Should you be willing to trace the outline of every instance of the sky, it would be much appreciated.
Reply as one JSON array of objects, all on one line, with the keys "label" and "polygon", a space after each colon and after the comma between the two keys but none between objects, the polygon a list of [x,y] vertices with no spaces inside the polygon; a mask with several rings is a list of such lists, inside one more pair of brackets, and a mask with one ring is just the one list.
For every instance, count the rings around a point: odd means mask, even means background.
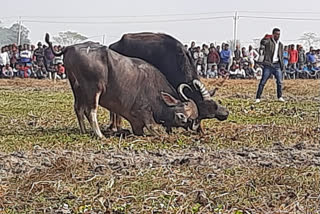
[{"label": "sky", "polygon": [[69,30],[78,32],[90,38],[90,40],[102,42],[109,44],[120,39],[123,34],[131,32],[161,32],[169,34],[186,44],[195,41],[199,46],[203,43],[220,43],[233,39],[234,13],[238,10],[237,37],[243,46],[253,42],[253,39],[261,39],[266,33],[270,33],[274,27],[279,27],[281,31],[281,40],[285,43],[298,42],[297,39],[305,32],[314,32],[320,36],[320,0],[303,1],[299,0],[270,0],[266,1],[256,0],[192,0],[134,0],[56,0],[52,1],[34,0],[25,1],[15,0],[14,4],[7,1],[1,4],[0,27],[9,27],[21,17],[22,24],[30,30],[29,36],[33,43],[44,40],[44,36],[46,32],[53,36],[60,32]]}]

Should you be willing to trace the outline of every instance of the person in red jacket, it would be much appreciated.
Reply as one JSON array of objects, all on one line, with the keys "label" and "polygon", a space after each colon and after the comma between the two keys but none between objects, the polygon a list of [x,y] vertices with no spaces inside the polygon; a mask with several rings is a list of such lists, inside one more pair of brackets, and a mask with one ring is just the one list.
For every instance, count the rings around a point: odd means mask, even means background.
[{"label": "person in red jacket", "polygon": [[298,52],[295,48],[295,45],[290,45],[290,48],[288,52],[289,52],[289,68],[292,69],[296,70],[296,66],[298,61]]}]

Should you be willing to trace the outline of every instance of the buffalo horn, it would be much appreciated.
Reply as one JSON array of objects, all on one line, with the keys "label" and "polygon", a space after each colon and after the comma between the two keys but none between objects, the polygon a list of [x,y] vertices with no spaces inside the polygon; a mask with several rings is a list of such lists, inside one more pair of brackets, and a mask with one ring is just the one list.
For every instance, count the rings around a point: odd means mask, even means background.
[{"label": "buffalo horn", "polygon": [[182,84],[180,84],[178,88],[178,92],[185,101],[189,100],[188,99],[185,94],[184,95],[183,89],[186,87],[191,90],[192,90],[190,86],[184,83]]},{"label": "buffalo horn", "polygon": [[193,84],[196,89],[199,89],[201,94],[203,98],[203,100],[210,100],[210,95],[206,88],[205,88],[204,84],[199,81],[200,80],[195,79],[194,81],[193,79]]}]

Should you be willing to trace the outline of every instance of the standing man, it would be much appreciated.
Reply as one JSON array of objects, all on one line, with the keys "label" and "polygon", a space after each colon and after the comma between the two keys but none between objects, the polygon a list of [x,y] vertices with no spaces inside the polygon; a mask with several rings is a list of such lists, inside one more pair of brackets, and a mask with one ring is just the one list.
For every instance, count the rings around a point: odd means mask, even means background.
[{"label": "standing man", "polygon": [[272,32],[272,35],[265,35],[265,37],[261,40],[260,44],[264,46],[265,48],[265,54],[263,62],[264,67],[262,77],[260,82],[258,88],[256,96],[256,103],[260,102],[261,95],[263,91],[265,85],[271,75],[274,75],[276,79],[277,89],[277,97],[279,101],[283,102],[285,101],[282,97],[282,71],[284,67],[283,60],[283,44],[279,41],[280,35],[280,29],[276,28],[274,28]]}]

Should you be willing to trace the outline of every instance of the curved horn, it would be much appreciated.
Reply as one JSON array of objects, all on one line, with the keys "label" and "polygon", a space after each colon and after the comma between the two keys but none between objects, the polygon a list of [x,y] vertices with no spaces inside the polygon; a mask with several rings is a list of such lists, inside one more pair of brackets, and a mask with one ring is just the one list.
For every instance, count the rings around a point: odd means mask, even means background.
[{"label": "curved horn", "polygon": [[180,84],[177,90],[178,92],[184,100],[187,100],[185,101],[189,100],[185,94],[184,95],[183,89],[186,87],[192,91],[192,88],[188,85],[184,83]]},{"label": "curved horn", "polygon": [[199,81],[200,80],[195,79],[194,81],[193,79],[193,84],[196,89],[198,88],[199,89],[201,94],[203,98],[203,100],[210,100],[210,95],[206,88],[205,88],[204,84]]}]

